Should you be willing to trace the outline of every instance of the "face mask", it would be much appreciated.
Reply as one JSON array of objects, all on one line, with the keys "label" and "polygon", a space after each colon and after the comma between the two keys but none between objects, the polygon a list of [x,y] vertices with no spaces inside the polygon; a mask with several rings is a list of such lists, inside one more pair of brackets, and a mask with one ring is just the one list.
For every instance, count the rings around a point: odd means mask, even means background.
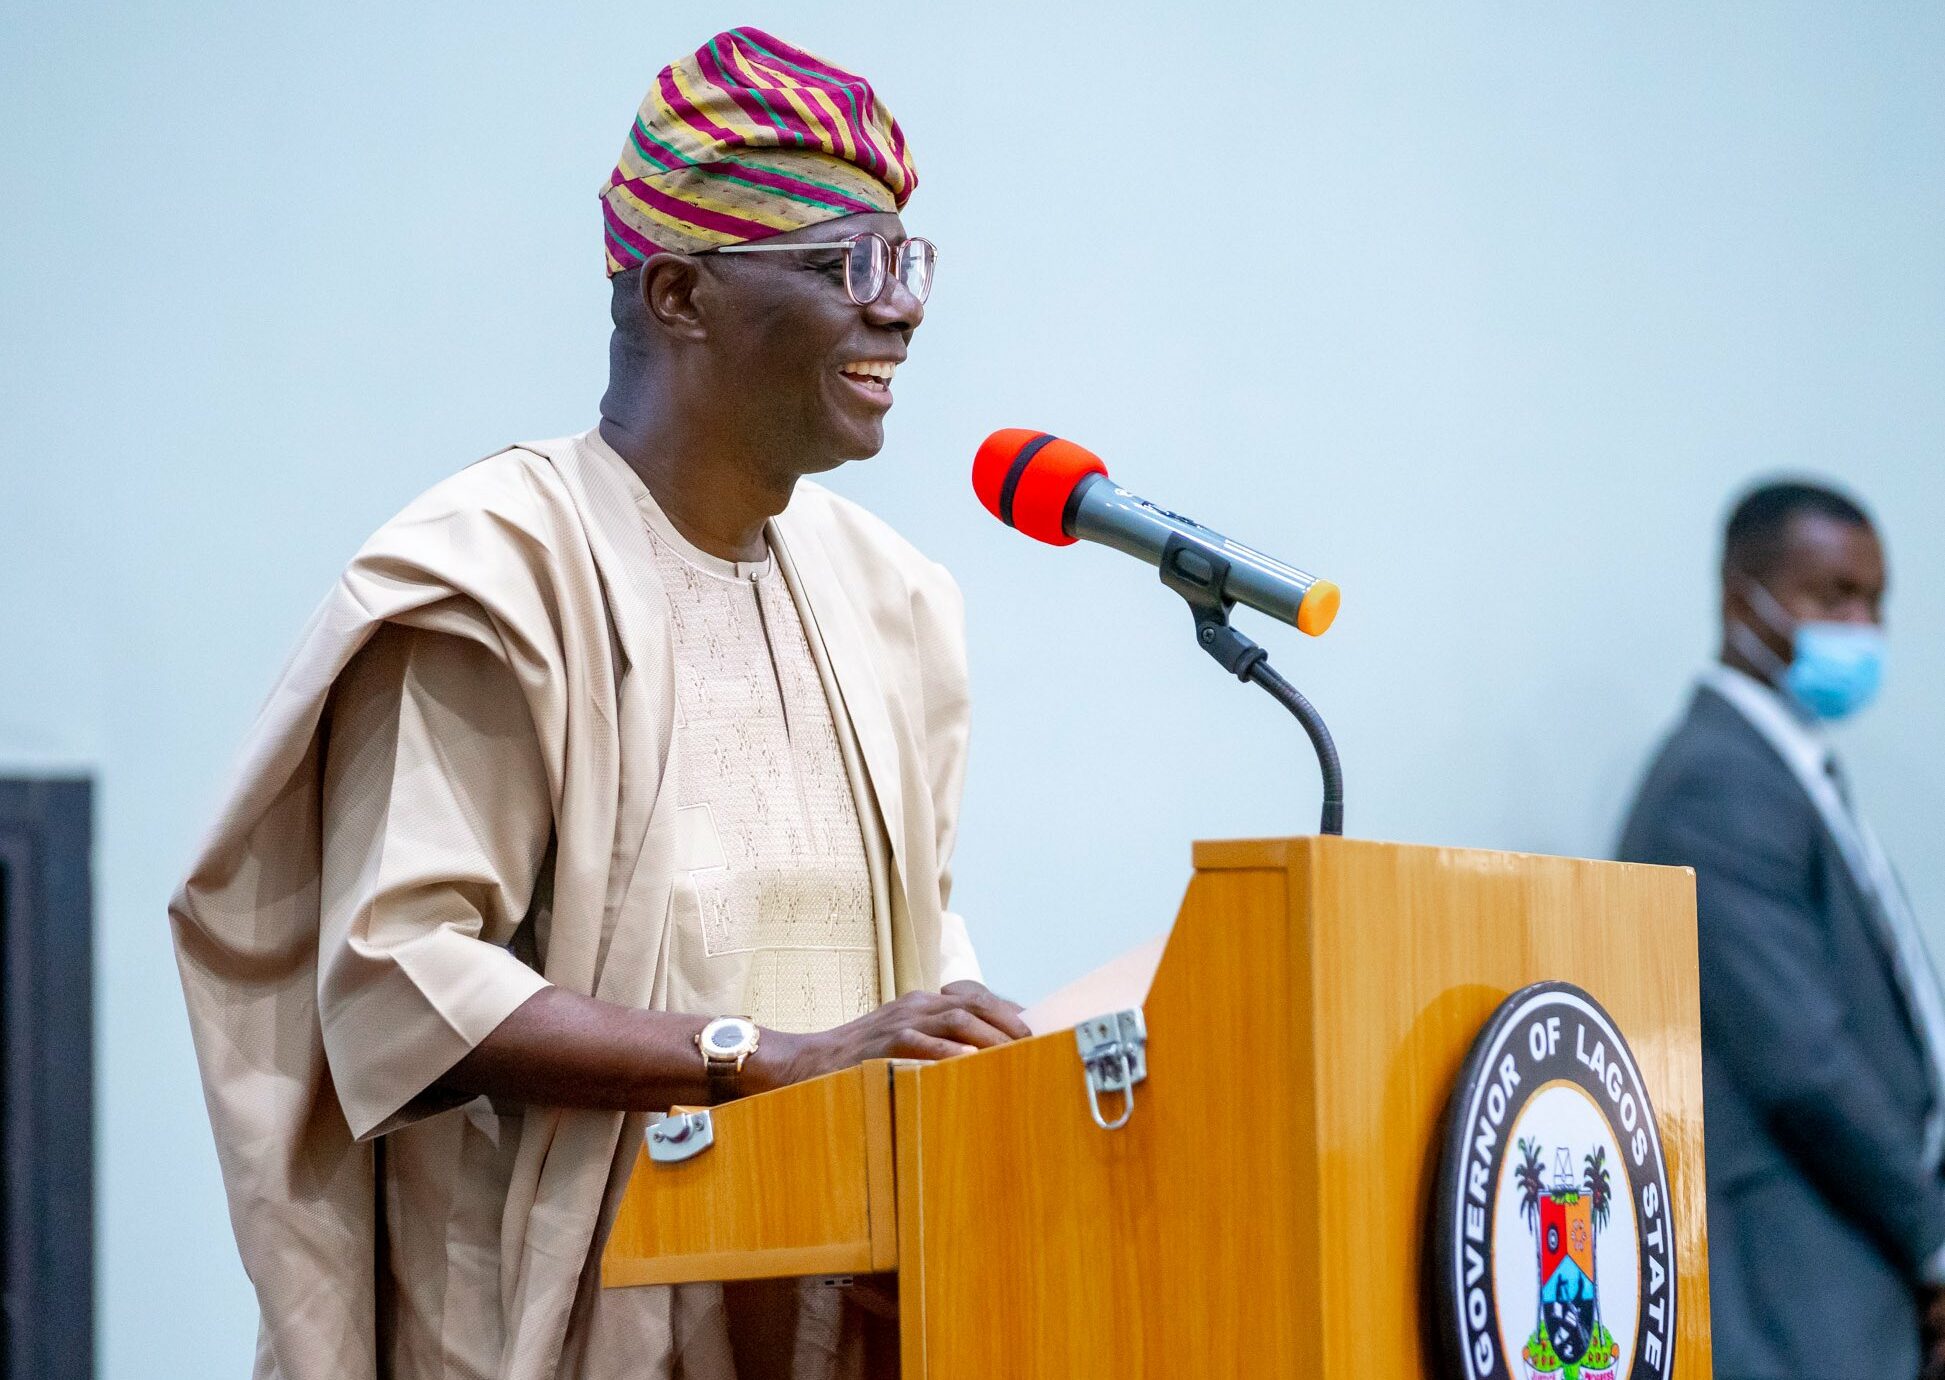
[{"label": "face mask", "polygon": [[1767,645],[1746,628],[1733,628],[1735,645],[1758,664],[1769,666],[1771,679],[1807,713],[1820,720],[1833,721],[1849,717],[1874,699],[1882,684],[1887,643],[1882,628],[1872,624],[1794,620],[1766,588],[1752,579],[1747,581],[1751,607],[1774,632],[1792,641],[1792,661],[1785,667]]}]

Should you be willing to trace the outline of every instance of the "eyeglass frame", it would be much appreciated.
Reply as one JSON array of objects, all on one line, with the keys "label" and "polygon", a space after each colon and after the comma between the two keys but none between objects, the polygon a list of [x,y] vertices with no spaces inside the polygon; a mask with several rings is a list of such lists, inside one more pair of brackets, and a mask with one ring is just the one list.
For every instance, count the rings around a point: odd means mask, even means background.
[{"label": "eyeglass frame", "polygon": [[[852,282],[851,258],[848,252],[843,261],[847,296],[857,306],[865,308],[882,299],[894,281],[903,281],[898,272],[898,263],[910,245],[923,245],[930,250],[932,263],[935,269],[938,256],[937,245],[923,237],[908,237],[895,248],[887,237],[875,231],[863,231],[841,240],[825,242],[753,243],[718,246],[699,252],[703,254],[729,254],[843,249],[851,251],[860,240],[875,239],[884,247],[887,268],[884,281],[876,296],[861,300]],[[916,297],[922,306],[929,298],[932,284],[929,270],[924,295]]]}]

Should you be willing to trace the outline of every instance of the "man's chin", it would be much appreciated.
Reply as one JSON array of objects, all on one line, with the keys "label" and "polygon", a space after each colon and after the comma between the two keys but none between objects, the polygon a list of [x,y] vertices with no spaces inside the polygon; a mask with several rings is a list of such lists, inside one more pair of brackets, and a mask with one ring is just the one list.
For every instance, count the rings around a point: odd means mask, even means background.
[{"label": "man's chin", "polygon": [[826,472],[851,462],[872,459],[883,449],[885,439],[883,427],[881,423],[866,428],[847,429],[843,435],[833,438],[833,444],[823,450],[825,458],[812,469],[805,471],[809,473]]},{"label": "man's chin", "polygon": [[885,439],[881,426],[873,436],[856,448],[855,452],[847,456],[847,460],[870,460],[883,450]]}]

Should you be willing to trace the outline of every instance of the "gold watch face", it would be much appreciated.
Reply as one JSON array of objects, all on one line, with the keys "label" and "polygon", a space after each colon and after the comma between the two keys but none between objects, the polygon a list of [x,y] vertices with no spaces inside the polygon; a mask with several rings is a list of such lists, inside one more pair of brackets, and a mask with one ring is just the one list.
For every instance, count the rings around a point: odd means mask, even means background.
[{"label": "gold watch face", "polygon": [[701,1033],[700,1042],[704,1054],[712,1061],[733,1061],[752,1052],[757,1045],[757,1029],[751,1021],[737,1017],[722,1017],[711,1021]]}]

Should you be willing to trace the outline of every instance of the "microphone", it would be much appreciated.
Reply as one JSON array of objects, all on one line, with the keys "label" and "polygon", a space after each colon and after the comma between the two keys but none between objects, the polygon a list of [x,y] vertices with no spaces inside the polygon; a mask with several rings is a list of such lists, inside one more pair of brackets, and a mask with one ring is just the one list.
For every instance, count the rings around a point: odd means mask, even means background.
[{"label": "microphone", "polygon": [[1321,716],[1301,693],[1270,666],[1265,651],[1229,624],[1229,609],[1238,601],[1318,637],[1330,627],[1341,601],[1337,586],[1240,544],[1113,484],[1100,457],[1070,441],[1027,429],[994,431],[978,448],[973,467],[973,485],[984,507],[1005,524],[1051,545],[1064,546],[1085,538],[1156,565],[1164,585],[1182,597],[1194,616],[1197,644],[1231,675],[1262,688],[1298,720],[1316,752],[1323,789],[1320,833],[1342,835],[1344,804],[1343,773],[1335,744]]},{"label": "microphone", "polygon": [[1336,617],[1341,597],[1338,586],[1248,547],[1115,485],[1098,455],[1074,443],[1043,432],[1017,428],[994,431],[977,449],[972,483],[984,507],[1006,525],[1046,543],[1062,547],[1083,539],[1113,548],[1164,570],[1191,575],[1197,584],[1214,580],[1212,595],[1226,603],[1241,603],[1317,637],[1325,632]]}]

